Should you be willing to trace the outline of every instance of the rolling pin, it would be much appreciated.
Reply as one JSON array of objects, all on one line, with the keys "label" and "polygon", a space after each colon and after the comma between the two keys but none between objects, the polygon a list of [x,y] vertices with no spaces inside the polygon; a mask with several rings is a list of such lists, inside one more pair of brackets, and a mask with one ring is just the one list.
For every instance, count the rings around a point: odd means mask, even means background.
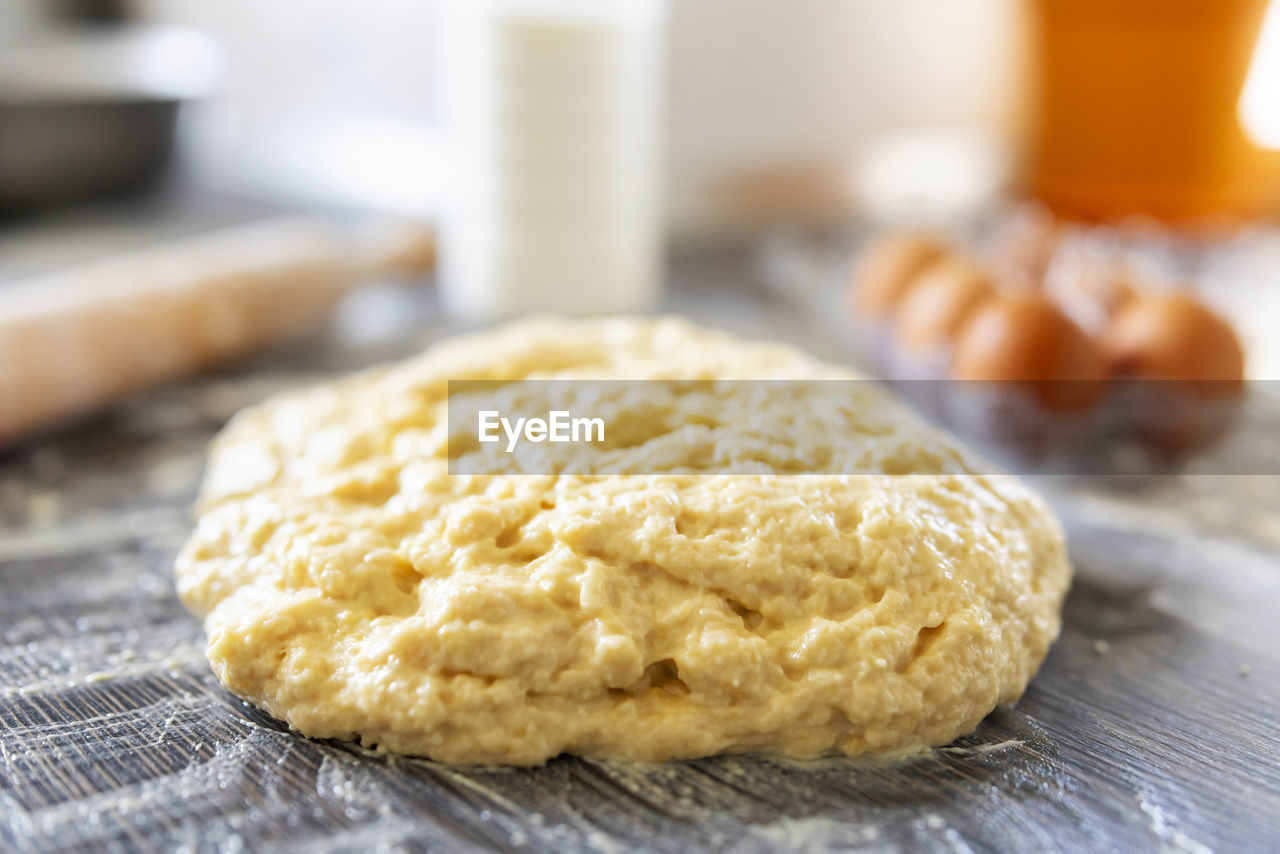
[{"label": "rolling pin", "polygon": [[375,222],[353,226],[316,218],[273,219],[0,286],[0,449],[33,431],[100,408],[134,391],[210,367],[316,326],[347,290],[372,276],[423,273],[435,265],[434,235],[424,226],[405,222]]}]

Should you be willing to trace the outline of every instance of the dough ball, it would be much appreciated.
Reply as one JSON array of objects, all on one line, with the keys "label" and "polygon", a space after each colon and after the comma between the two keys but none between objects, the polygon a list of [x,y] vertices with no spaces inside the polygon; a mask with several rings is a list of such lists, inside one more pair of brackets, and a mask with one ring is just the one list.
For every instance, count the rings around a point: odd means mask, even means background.
[{"label": "dough ball", "polygon": [[[269,401],[238,415],[214,444],[194,533],[177,561],[178,593],[205,622],[212,666],[224,685],[308,735],[349,739],[448,762],[538,764],[561,753],[660,761],[735,751],[763,751],[795,756],[908,752],[946,743],[969,731],[997,705],[1019,697],[1057,635],[1070,572],[1060,526],[1040,498],[920,421],[872,384],[785,347],[744,342],[672,319],[527,322],[442,343],[410,361]],[[630,423],[625,442],[609,452],[633,463],[634,475],[449,475],[446,412],[449,380],[542,378],[753,379],[834,380],[810,385],[726,384],[719,408],[686,418],[682,396],[644,410],[601,399],[611,424]],[[716,452],[741,441],[750,412],[794,413],[781,432],[730,459]],[[705,453],[671,457],[673,426],[702,442]],[[804,389],[844,390],[839,406],[805,397]],[[830,453],[796,461],[796,441],[818,451],[829,436]]]}]

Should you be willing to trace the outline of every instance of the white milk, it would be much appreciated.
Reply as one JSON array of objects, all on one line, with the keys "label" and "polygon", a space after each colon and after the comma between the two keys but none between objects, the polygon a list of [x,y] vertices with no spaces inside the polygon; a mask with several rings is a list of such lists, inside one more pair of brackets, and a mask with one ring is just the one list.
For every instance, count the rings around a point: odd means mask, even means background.
[{"label": "white milk", "polygon": [[449,191],[444,213],[441,275],[444,304],[449,313],[466,320],[483,321],[535,311],[605,313],[641,310],[657,302],[662,276],[660,174],[663,0],[449,0],[443,29],[444,109],[448,140]]}]

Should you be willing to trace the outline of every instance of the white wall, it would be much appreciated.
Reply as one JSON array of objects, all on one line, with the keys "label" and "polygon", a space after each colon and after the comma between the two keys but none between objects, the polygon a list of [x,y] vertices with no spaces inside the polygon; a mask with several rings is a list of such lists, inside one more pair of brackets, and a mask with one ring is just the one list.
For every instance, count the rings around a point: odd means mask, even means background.
[{"label": "white wall", "polygon": [[[975,126],[1001,135],[1007,131],[1017,72],[1018,0],[671,0],[669,154],[673,211],[690,222],[720,215],[710,195],[748,175],[798,168],[839,171],[885,129],[928,124]],[[255,181],[298,171],[310,149],[324,148],[315,131],[326,123],[356,128],[354,139],[405,131],[382,155],[383,160],[416,150],[412,127],[431,127],[437,119],[436,76],[433,61],[437,4],[455,0],[137,0],[154,17],[202,26],[223,37],[230,59],[225,95],[203,124],[209,156],[240,165],[257,156],[294,160],[264,169]],[[339,151],[322,156],[325,174],[346,157]],[[285,131],[305,126],[309,147]],[[432,181],[425,173],[417,177],[423,193]]]}]

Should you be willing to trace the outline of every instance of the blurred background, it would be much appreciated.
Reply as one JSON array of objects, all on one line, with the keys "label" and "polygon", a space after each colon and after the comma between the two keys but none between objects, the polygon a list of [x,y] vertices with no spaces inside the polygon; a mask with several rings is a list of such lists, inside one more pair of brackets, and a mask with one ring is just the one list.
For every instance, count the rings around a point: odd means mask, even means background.
[{"label": "blurred background", "polygon": [[[130,390],[207,368],[322,324],[339,302],[339,327],[366,341],[430,321],[461,328],[536,311],[591,313],[674,310],[733,327],[768,330],[889,376],[951,377],[968,315],[990,296],[1040,289],[1093,341],[1108,372],[1121,370],[1108,337],[1130,295],[1181,293],[1194,300],[1190,333],[1151,309],[1124,328],[1155,324],[1170,348],[1209,353],[1209,382],[1277,376],[1280,352],[1270,332],[1280,314],[1280,242],[1272,224],[1280,208],[1280,11],[1266,0],[619,0],[224,0],[6,0],[0,8],[0,352],[10,363],[0,435],[22,436],[104,405]],[[924,311],[931,338],[916,364],[886,354],[920,325],[893,315],[925,255],[967,267],[970,281]],[[395,299],[344,299],[357,285],[390,279],[409,283]],[[183,328],[181,340],[150,351],[141,330]],[[46,342],[75,334],[79,364],[48,366],[71,357]],[[265,227],[191,243],[197,235],[263,219]],[[887,309],[859,297],[882,285],[897,295]],[[200,325],[212,311],[220,318],[217,335]]]},{"label": "blurred background", "polygon": [[[849,3],[836,0],[673,0],[664,11],[666,188],[672,228],[679,234],[719,229],[753,219],[842,216],[856,203],[861,170],[884,155],[892,133],[929,129],[966,168],[935,164],[941,175],[898,175],[926,186],[901,187],[901,195],[925,194],[948,205],[978,204],[1009,181],[1023,97],[1026,12],[1019,0],[910,0],[898,3]],[[85,67],[92,61],[85,25],[131,31],[139,42],[119,70],[121,88],[141,97],[175,94],[194,103],[184,112],[181,147],[191,175],[201,183],[293,198],[381,206],[434,216],[440,203],[443,46],[449,35],[446,0],[278,0],[269,4],[240,0],[214,4],[188,0],[8,0],[1,20],[8,47],[31,48],[49,41],[82,40]],[[94,82],[53,78],[82,73],[66,55],[45,65],[51,79],[25,82],[62,88]],[[176,28],[205,42],[164,51]],[[573,20],[571,3],[524,3],[545,8]]]}]

